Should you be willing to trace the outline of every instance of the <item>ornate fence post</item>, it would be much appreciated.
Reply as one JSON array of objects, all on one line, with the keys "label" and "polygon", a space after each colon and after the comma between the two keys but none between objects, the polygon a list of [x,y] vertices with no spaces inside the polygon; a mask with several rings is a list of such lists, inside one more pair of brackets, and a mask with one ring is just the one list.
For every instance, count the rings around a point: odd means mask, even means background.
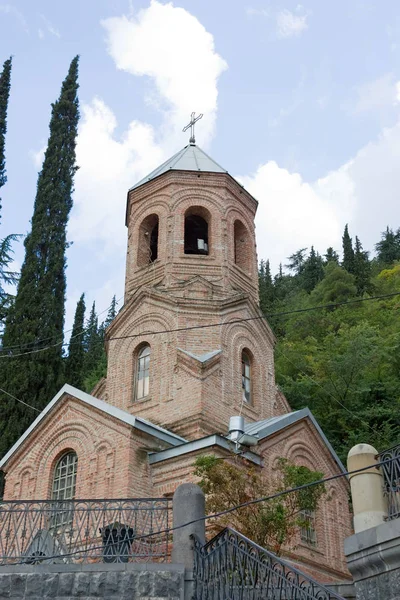
[{"label": "ornate fence post", "polygon": [[[176,490],[173,497],[173,527],[181,527],[173,531],[172,563],[176,563],[184,564],[185,568],[185,585],[184,596],[185,600],[190,600],[193,596],[193,574],[194,554],[193,541],[190,535],[195,534],[205,544],[205,497],[203,492],[198,485],[190,483],[186,483],[179,486]],[[182,527],[185,523],[190,523],[188,526]]]},{"label": "ornate fence post", "polygon": [[362,471],[349,476],[350,482],[354,516],[354,529],[356,533],[366,530],[381,524],[387,517],[387,504],[384,494],[384,484],[382,475],[380,469],[374,466],[378,461],[377,456],[378,452],[375,448],[367,444],[358,444],[349,451],[347,464],[349,472],[364,468],[372,465],[371,468]]}]

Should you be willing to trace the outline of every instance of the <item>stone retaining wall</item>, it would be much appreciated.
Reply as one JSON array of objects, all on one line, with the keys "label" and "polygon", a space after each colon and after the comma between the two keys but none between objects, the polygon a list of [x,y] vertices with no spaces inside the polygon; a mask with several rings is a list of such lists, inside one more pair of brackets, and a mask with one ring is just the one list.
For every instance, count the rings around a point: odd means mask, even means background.
[{"label": "stone retaining wall", "polygon": [[83,565],[47,565],[25,566],[8,566],[0,567],[0,599],[41,600],[49,599],[56,600],[71,600],[77,598],[81,600],[88,600],[102,598],[109,600],[160,600],[164,599],[173,600],[183,600],[184,588],[184,565],[156,564],[115,564],[109,565],[97,564]]}]

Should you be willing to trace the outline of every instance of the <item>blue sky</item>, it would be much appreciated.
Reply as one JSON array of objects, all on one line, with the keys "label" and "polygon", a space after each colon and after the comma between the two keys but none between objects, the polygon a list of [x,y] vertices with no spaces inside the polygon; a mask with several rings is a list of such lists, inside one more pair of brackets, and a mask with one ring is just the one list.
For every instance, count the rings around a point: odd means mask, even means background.
[{"label": "blue sky", "polygon": [[[188,142],[181,130],[192,110],[205,113],[197,128],[197,142],[253,193],[260,203],[256,222],[259,258],[271,258],[274,268],[297,248],[314,244],[321,253],[331,244],[340,249],[342,230],[348,221],[351,235],[358,235],[369,251],[387,224],[399,228],[400,149],[400,9],[396,0],[312,0],[305,2],[253,0],[184,0],[174,3],[119,0],[52,1],[0,0],[0,62],[14,55],[6,146],[8,182],[3,191],[2,232],[27,232],[32,212],[37,176],[48,133],[50,103],[56,99],[71,58],[79,53],[81,118],[77,152],[79,169],[69,230],[67,313],[67,326],[80,294],[85,290],[88,302],[96,299],[98,311],[106,308],[113,293],[122,296],[126,239],[124,213],[127,188]],[[22,243],[16,251],[17,263],[23,260]]]}]

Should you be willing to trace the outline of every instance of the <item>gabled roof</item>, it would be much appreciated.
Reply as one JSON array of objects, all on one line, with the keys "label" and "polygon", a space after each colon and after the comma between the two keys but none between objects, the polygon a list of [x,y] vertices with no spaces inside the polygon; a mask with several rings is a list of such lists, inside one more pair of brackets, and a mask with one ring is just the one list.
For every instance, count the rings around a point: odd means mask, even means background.
[{"label": "gabled roof", "polygon": [[260,440],[265,438],[307,417],[310,420],[319,434],[334,460],[342,471],[343,472],[347,472],[344,466],[326,437],[314,416],[308,408],[303,409],[275,417],[252,423],[245,424],[245,433],[251,435],[258,436]]},{"label": "gabled roof", "polygon": [[144,178],[135,184],[130,190],[131,191],[165,173],[172,170],[189,171],[202,172],[227,173],[227,170],[222,167],[217,163],[195,144],[189,144],[157,168]]},{"label": "gabled roof", "polygon": [[174,446],[177,446],[187,441],[185,439],[140,417],[136,417],[125,411],[92,396],[66,383],[44,409],[35,420],[3,458],[0,462],[0,469],[4,466],[23,443],[38,426],[43,420],[66,395],[73,397],[88,405],[117,419],[143,432],[151,435]]}]

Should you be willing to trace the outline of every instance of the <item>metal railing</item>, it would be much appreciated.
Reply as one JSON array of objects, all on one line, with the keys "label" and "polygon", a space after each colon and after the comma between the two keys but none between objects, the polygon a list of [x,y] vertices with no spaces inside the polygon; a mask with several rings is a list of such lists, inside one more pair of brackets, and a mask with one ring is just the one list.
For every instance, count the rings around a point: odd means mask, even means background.
[{"label": "metal railing", "polygon": [[283,600],[343,600],[343,598],[295,568],[274,554],[259,546],[234,530],[226,528],[204,546],[194,535],[194,564],[195,600],[260,600],[264,599]]},{"label": "metal railing", "polygon": [[172,501],[168,499],[109,499],[105,500],[29,501],[14,501],[0,502],[0,565],[18,564],[103,562],[109,563],[122,562],[164,562],[168,560],[170,539],[169,530],[172,519]]},{"label": "metal railing", "polygon": [[379,461],[382,462],[386,460],[391,462],[382,465],[381,467],[384,480],[384,491],[388,501],[388,520],[396,519],[400,517],[400,444],[382,452],[378,455]]}]

